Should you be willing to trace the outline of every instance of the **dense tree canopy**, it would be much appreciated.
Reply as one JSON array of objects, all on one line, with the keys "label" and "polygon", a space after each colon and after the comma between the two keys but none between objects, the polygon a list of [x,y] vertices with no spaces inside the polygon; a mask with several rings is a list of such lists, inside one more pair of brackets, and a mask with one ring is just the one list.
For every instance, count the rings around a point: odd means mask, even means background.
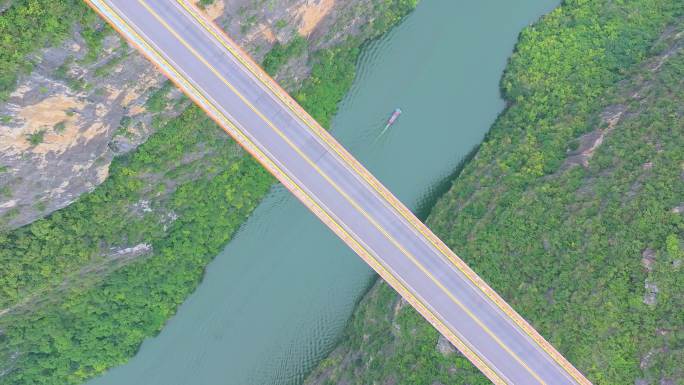
[{"label": "dense tree canopy", "polygon": [[[480,149],[432,211],[427,224],[596,385],[626,385],[642,379],[649,384],[684,383],[684,270],[682,256],[684,241],[684,109],[684,2],[669,0],[596,1],[566,0],[562,6],[523,31],[500,84],[509,105],[497,120]],[[361,305],[348,329],[346,342],[313,375],[329,377],[329,384],[399,383],[404,384],[489,384],[462,356],[444,356],[435,350],[438,333],[408,306],[400,307],[396,295],[385,285],[379,285]]]},{"label": "dense tree canopy", "polygon": [[96,15],[86,9],[87,7],[82,0],[15,0],[9,8],[0,15],[0,100],[4,99],[13,89],[19,75],[31,71],[34,62],[26,57],[38,48],[57,43],[68,37],[75,21],[79,21],[81,25],[88,26],[98,19]]},{"label": "dense tree canopy", "polygon": [[[200,282],[205,266],[225,245],[273,184],[273,179],[253,160],[245,155],[199,108],[189,107],[179,117],[170,119],[158,116],[155,121],[157,131],[135,151],[113,161],[108,180],[69,206],[31,224],[9,232],[0,232],[0,383],[13,385],[36,384],[76,384],[130,358],[145,338],[156,334],[185,298]],[[92,27],[92,23],[100,24],[94,14],[78,1],[16,0],[0,19],[0,96],[13,88],[18,73],[30,71],[30,53],[43,45],[60,41],[75,25],[81,29],[89,52],[97,52],[107,29]],[[347,40],[339,47],[318,53],[313,59],[313,76],[304,82],[299,98],[305,108],[327,125],[353,78],[360,44],[384,32],[415,6],[416,0],[377,0],[373,2],[379,16],[359,37]],[[298,46],[285,52],[280,45],[266,56],[266,64],[276,68],[307,46],[296,38]],[[168,83],[152,94],[145,107],[152,111],[163,111],[167,106]],[[43,20],[52,20],[40,36],[18,29]],[[121,258],[119,252],[136,245],[150,248],[138,257]],[[188,106],[185,101],[178,103],[178,109]],[[123,131],[129,123],[124,120],[120,124]],[[83,60],[93,60],[93,54],[87,54]]]}]

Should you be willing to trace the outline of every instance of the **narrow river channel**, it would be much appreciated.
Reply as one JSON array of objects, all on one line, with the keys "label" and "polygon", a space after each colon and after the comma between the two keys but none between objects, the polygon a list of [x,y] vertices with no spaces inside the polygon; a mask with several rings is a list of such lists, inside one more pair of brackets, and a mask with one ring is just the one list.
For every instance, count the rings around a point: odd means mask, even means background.
[{"label": "narrow river channel", "polygon": [[[93,385],[287,385],[299,383],[310,369],[334,347],[355,305],[375,277],[370,269],[281,186],[276,186],[222,253],[209,265],[203,282],[181,307],[159,336],[146,341],[137,355],[128,364],[115,368],[88,384]],[[480,142],[504,105],[499,94],[499,79],[521,29],[557,5],[559,0],[423,0],[416,10],[390,33],[366,48],[358,65],[358,76],[333,123],[333,134],[409,207],[416,209],[433,201],[442,184],[466,154]],[[396,124],[383,135],[378,137],[389,115],[398,107],[404,110]]]}]

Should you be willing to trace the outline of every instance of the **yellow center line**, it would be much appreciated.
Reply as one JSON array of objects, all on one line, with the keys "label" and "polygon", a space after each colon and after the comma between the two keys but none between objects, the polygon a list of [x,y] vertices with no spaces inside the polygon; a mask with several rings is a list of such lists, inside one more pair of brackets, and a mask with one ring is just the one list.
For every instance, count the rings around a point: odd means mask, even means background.
[{"label": "yellow center line", "polygon": [[199,60],[256,114],[279,136],[293,149],[320,175],[341,195],[399,250],[406,256],[437,286],[474,321],[483,330],[503,349],[510,355],[542,385],[546,385],[545,381],[533,370],[514,352],[486,325],[467,307],[457,298],[428,270],[407,250],[398,242],[370,215],[295,144],[277,127],[252,104],[215,68],[201,55],[153,9],[143,0],[137,1],[185,47]]},{"label": "yellow center line", "polygon": [[[386,198],[390,206],[422,235],[459,270],[503,311],[508,314],[508,310],[500,307],[497,298],[493,298],[489,292],[481,287],[485,282],[472,276],[474,272],[459,258],[455,256],[451,250],[447,248],[448,252],[444,250],[445,246],[437,243],[427,227],[419,221],[420,226],[416,224],[417,219],[405,208],[401,202],[388,191],[360,164],[335,141],[331,141],[330,134],[317,124],[305,111],[288,100],[283,94],[287,95],[286,91],[274,88],[271,83],[272,79],[259,68],[254,69],[254,65],[243,58],[244,53],[237,47],[240,52],[235,52],[235,48],[226,43],[216,32],[212,30],[194,8],[194,6],[183,0],[176,0],[208,32],[255,76],[258,81],[267,88],[287,107],[298,117],[345,162],[357,172],[377,193]],[[456,263],[453,257],[458,258],[460,263]],[[230,40],[225,34],[225,39]]]},{"label": "yellow center line", "polygon": [[[114,17],[128,29],[127,33],[123,31],[100,10],[93,2],[99,0],[85,0],[88,5],[112,25],[127,40],[152,59],[152,63],[162,72],[166,74],[179,88],[184,89],[189,93],[189,97],[193,100],[230,134],[236,138],[254,157],[281,180],[287,188],[348,244],[396,290],[402,294],[429,322],[443,334],[496,385],[502,385],[511,384],[510,380],[505,381],[501,374],[493,370],[475,350],[465,342],[463,338],[456,335],[440,318],[412,293],[391,273],[362,245],[324,210],[283,171],[268,158],[249,138],[244,135],[238,127],[179,73],[126,22],[106,4],[100,3]],[[126,35],[130,34],[139,38],[139,43]],[[160,66],[156,61],[163,63],[167,68]]]},{"label": "yellow center line", "polygon": [[239,46],[233,47],[225,41],[233,42],[223,31],[214,24],[215,29],[219,31],[219,35],[209,26],[194,5],[188,3],[184,0],[176,0],[208,32],[255,76],[257,80],[273,92],[276,97],[308,126],[326,143],[377,192],[387,199],[388,203],[418,231],[441,253],[495,304],[500,309],[531,338],[546,352],[572,377],[580,384],[591,385],[591,383],[554,348],[473,271],[440,240],[433,235],[425,224],[417,220],[409,210],[383,186],[359,163],[343,148],[335,141],[331,141],[330,134],[321,127],[299,106],[295,104],[291,97],[260,68],[250,60],[249,55],[242,51]]}]

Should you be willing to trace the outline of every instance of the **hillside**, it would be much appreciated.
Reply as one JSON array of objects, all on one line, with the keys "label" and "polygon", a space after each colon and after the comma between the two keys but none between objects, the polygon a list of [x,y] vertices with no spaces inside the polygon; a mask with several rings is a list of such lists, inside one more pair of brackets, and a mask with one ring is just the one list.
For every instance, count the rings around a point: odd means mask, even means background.
[{"label": "hillside", "polygon": [[[671,0],[621,1],[565,1],[562,6],[523,31],[500,84],[509,106],[496,121],[483,145],[433,209],[427,224],[596,385],[661,385],[684,384],[684,178],[684,3]],[[387,286],[379,281],[360,304],[338,348],[310,376],[306,384],[486,384],[490,383]]]},{"label": "hillside", "polygon": [[[145,338],[155,335],[202,279],[204,268],[231,238],[275,181],[196,107],[160,77],[144,59],[124,43],[78,0],[14,0],[0,15],[0,113],[0,228],[0,384],[77,384],[129,359]],[[305,0],[260,2],[204,0],[206,14],[215,19],[269,69],[322,124],[327,125],[355,76],[355,64],[361,45],[387,31],[417,5],[415,0],[369,0],[312,2]],[[95,173],[95,180],[83,177]]]},{"label": "hillside", "polygon": [[[180,100],[180,93],[168,86],[159,71],[120,38],[81,0],[0,0],[0,97],[0,229],[13,229],[32,222],[74,202],[79,196],[105,181],[113,158],[127,154],[146,141],[157,129],[156,118],[175,118],[188,104]],[[264,63],[289,92],[297,90],[310,75],[317,53],[340,47],[357,38],[354,46],[391,26],[413,1],[352,0],[346,1],[273,0],[268,2],[247,0],[201,0],[206,15],[218,23],[257,60],[271,57]]]}]

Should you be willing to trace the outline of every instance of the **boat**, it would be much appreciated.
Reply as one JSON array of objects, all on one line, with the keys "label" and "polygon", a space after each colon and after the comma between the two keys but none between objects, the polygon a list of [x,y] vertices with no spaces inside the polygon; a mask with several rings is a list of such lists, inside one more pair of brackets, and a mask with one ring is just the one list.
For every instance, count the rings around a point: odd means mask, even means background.
[{"label": "boat", "polygon": [[388,120],[385,126],[380,135],[384,134],[397,120],[402,113],[402,111],[400,108],[396,108]]},{"label": "boat", "polygon": [[400,108],[396,108],[388,120],[386,125],[385,130],[392,126],[396,121],[401,114],[402,114],[402,110]]}]

